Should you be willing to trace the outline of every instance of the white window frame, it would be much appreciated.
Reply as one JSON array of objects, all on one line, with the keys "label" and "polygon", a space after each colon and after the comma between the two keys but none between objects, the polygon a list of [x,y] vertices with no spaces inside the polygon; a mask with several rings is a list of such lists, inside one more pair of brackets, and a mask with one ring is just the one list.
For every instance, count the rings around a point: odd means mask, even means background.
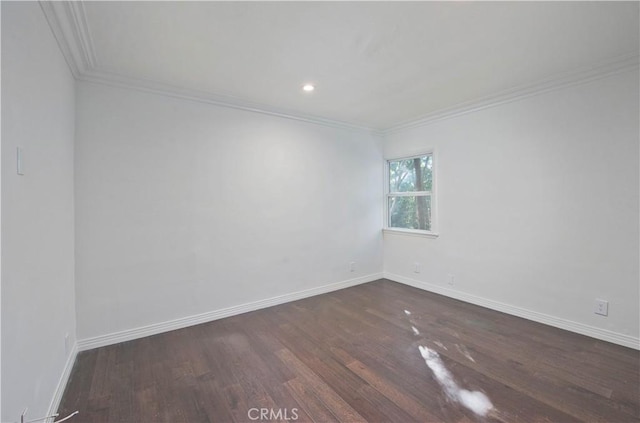
[{"label": "white window frame", "polygon": [[[390,158],[385,158],[384,194],[384,218],[383,233],[387,234],[415,236],[429,238],[436,238],[439,236],[437,232],[437,164],[436,155],[434,149],[430,149],[417,153],[413,153],[409,155]],[[390,182],[389,178],[390,172],[390,162],[412,159],[432,155],[432,191],[415,191],[395,193],[390,192]],[[410,229],[389,227],[389,200],[391,196],[414,196],[417,195],[430,195],[431,199],[431,219],[430,224],[431,230]]]}]

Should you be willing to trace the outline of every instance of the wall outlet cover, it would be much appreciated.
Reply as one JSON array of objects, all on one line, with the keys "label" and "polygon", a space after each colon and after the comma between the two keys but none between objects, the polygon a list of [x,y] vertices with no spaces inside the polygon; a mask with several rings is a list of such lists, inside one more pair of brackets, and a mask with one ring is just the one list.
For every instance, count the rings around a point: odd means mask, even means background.
[{"label": "wall outlet cover", "polygon": [[604,316],[608,316],[608,301],[599,299],[595,299],[595,308],[594,310],[595,314],[601,315]]},{"label": "wall outlet cover", "polygon": [[447,277],[447,281],[448,285],[453,286],[455,281],[455,276],[452,274],[448,274]]}]

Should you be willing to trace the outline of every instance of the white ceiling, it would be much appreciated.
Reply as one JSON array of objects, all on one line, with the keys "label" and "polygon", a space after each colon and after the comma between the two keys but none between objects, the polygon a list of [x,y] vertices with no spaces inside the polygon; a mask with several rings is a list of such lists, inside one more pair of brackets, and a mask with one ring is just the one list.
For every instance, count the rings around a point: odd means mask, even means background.
[{"label": "white ceiling", "polygon": [[[251,102],[267,109],[323,118],[383,130],[430,114],[575,71],[613,62],[621,57],[637,57],[639,49],[639,2],[241,2],[84,2],[82,17],[86,19],[85,49],[92,51],[95,61],[91,70],[162,83],[236,102]],[[303,94],[299,87],[310,80],[318,86],[313,94]]]}]

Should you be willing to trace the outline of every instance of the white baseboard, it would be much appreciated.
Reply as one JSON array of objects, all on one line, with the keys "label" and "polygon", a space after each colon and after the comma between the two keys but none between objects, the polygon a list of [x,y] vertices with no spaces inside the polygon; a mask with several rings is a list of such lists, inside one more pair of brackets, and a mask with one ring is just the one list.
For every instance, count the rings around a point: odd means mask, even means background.
[{"label": "white baseboard", "polygon": [[[78,344],[76,341],[73,345],[70,353],[67,358],[64,368],[51,401],[47,415],[50,416],[56,413],[59,407],[76,359],[78,351]],[[50,423],[54,421],[53,417],[44,423]]]},{"label": "white baseboard", "polygon": [[278,296],[266,299],[243,304],[164,322],[154,324],[90,338],[79,340],[77,344],[78,351],[82,351],[123,342],[195,325],[277,305],[346,288],[383,278],[382,272],[356,278]]},{"label": "white baseboard", "polygon": [[620,345],[638,350],[640,350],[640,339],[627,335],[560,318],[542,313],[507,304],[459,291],[416,280],[395,274],[384,272],[384,278],[431,292],[505,313],[573,332]]},{"label": "white baseboard", "polygon": [[390,273],[384,272],[361,277],[248,303],[174,320],[81,340],[74,344],[69,355],[50,404],[48,416],[54,414],[59,407],[74,364],[77,356],[78,352],[157,334],[269,307],[334,291],[385,278],[400,283],[505,313],[570,331],[635,349],[640,351],[640,339],[626,335],[518,307],[439,286]]}]

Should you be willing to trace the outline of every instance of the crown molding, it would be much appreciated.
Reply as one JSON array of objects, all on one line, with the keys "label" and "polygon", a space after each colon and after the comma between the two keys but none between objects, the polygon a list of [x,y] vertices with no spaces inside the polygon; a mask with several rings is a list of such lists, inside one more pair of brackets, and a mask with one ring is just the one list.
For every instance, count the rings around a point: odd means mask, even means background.
[{"label": "crown molding", "polygon": [[74,77],[78,78],[88,70],[94,68],[96,64],[95,54],[85,13],[84,4],[80,1],[75,2],[63,1],[39,1],[40,6],[50,27],[62,53]]},{"label": "crown molding", "polygon": [[70,19],[73,19],[74,25],[74,38],[77,44],[81,46],[82,57],[83,61],[86,65],[85,69],[92,69],[96,67],[96,58],[90,31],[83,2],[81,1],[74,1],[68,3]]},{"label": "crown molding", "polygon": [[267,105],[235,97],[196,90],[187,89],[160,82],[131,77],[98,69],[95,53],[85,12],[83,1],[48,1],[40,0],[39,3],[72,73],[77,80],[103,84],[220,106],[326,126],[369,133],[373,135],[384,136],[404,130],[427,125],[442,120],[455,117],[571,86],[585,83],[619,73],[639,68],[639,54],[636,52],[616,57],[610,60],[578,69],[553,75],[533,83],[527,84],[430,113],[384,129],[378,129],[355,123],[339,121],[277,108]]},{"label": "crown molding", "polygon": [[361,125],[304,114],[238,98],[231,96],[215,94],[202,91],[183,88],[160,82],[138,78],[134,78],[116,73],[92,69],[83,72],[76,78],[80,81],[95,83],[129,89],[186,100],[209,104],[222,107],[240,110],[325,126],[361,132],[365,132],[375,135],[382,135],[381,131]]},{"label": "crown molding", "polygon": [[427,125],[432,123],[508,103],[521,100],[529,97],[572,86],[587,83],[598,79],[639,68],[639,56],[637,52],[625,55],[619,56],[611,60],[597,64],[553,75],[539,81],[521,86],[447,108],[438,110],[418,118],[410,120],[381,131],[383,136],[404,130]]}]

